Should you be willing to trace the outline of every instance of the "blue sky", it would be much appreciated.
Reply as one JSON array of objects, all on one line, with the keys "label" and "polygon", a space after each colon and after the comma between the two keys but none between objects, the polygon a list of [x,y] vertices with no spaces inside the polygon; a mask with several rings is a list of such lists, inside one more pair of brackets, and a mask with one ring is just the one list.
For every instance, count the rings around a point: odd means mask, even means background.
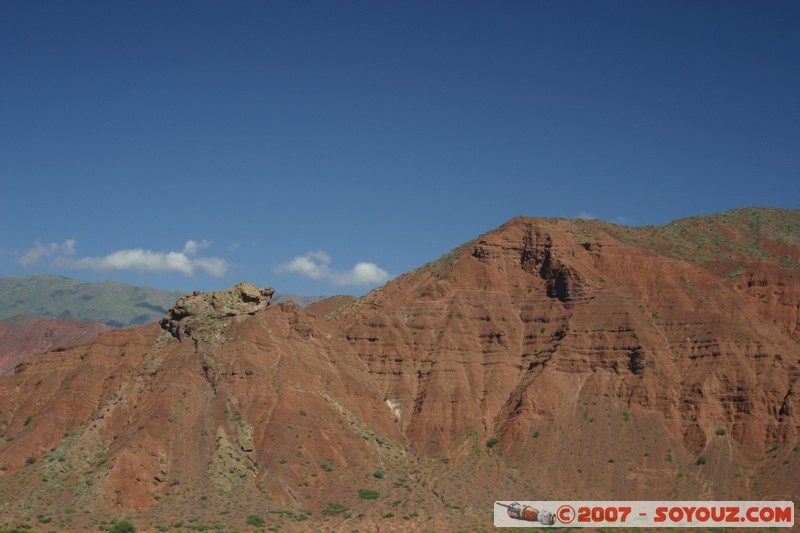
[{"label": "blue sky", "polygon": [[751,205],[800,208],[800,5],[796,2],[485,1],[363,2],[44,1],[0,2],[0,275],[50,273],[90,280],[110,279],[168,289],[213,290],[244,280],[302,294],[363,293],[389,278],[418,266],[517,215],[556,217],[590,216],[631,225],[662,224],[678,218]]}]

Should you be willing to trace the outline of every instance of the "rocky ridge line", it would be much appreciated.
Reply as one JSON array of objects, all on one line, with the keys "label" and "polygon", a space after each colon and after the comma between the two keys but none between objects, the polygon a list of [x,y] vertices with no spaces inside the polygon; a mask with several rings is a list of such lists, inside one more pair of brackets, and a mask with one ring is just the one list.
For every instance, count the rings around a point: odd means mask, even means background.
[{"label": "rocky ridge line", "polygon": [[249,283],[242,282],[229,289],[207,293],[195,292],[179,299],[176,303],[164,316],[159,323],[163,329],[179,340],[183,340],[198,331],[208,331],[219,327],[224,319],[245,315],[252,315],[268,307],[275,291],[273,288],[258,287]]}]

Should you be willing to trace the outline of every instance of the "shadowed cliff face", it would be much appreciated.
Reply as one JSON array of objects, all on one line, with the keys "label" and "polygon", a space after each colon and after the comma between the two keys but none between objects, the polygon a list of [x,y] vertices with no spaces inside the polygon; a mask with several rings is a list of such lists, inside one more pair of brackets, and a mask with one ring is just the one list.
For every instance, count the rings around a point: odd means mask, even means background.
[{"label": "shadowed cliff face", "polygon": [[[132,512],[142,523],[157,524],[166,515],[219,521],[218,509],[225,509],[228,527],[241,527],[248,515],[269,513],[283,529],[323,529],[397,527],[422,530],[491,526],[492,502],[504,493],[523,499],[599,498],[604,499],[791,499],[799,493],[798,344],[796,271],[762,254],[734,276],[698,261],[670,257],[619,236],[618,227],[598,222],[518,218],[357,300],[322,303],[306,312],[290,304],[268,305],[272,290],[241,284],[227,291],[185,297],[156,325],[105,334],[86,346],[36,357],[0,383],[0,430],[14,441],[0,444],[1,515],[19,509],[19,483],[57,510],[64,500],[91,511],[71,524],[113,512]],[[378,491],[378,500],[359,498],[360,488]]]}]

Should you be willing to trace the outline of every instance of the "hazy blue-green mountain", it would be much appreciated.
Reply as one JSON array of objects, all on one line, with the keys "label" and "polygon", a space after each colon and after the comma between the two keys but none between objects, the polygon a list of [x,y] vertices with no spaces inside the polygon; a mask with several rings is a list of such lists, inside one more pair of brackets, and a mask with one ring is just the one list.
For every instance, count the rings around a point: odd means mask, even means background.
[{"label": "hazy blue-green mountain", "polygon": [[50,317],[69,317],[88,322],[99,322],[116,327],[126,327],[144,324],[157,320],[185,293],[181,291],[167,291],[146,287],[140,287],[118,282],[106,281],[92,283],[60,276],[44,275],[33,275],[21,277],[0,277],[0,318],[29,314]]},{"label": "hazy blue-green mountain", "polygon": [[[39,274],[22,277],[0,277],[0,319],[21,315],[38,315],[46,317],[71,317],[84,322],[99,322],[115,327],[130,327],[159,320],[170,307],[185,293],[181,291],[168,291],[145,287],[135,286],[120,282],[104,281],[92,283],[60,276]],[[323,298],[275,292],[273,303],[292,300],[300,307],[319,301]]]}]

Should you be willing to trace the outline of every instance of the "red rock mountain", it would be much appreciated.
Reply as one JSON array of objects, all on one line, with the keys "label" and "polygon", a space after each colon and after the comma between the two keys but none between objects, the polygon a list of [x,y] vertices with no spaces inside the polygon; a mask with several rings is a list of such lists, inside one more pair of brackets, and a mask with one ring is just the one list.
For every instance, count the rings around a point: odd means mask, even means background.
[{"label": "red rock mountain", "polygon": [[35,354],[72,347],[87,342],[99,333],[113,328],[97,322],[91,323],[83,322],[70,318],[50,319],[38,316],[28,315],[23,315],[0,320],[0,375],[11,371],[16,364]]},{"label": "red rock mountain", "polygon": [[491,530],[495,499],[796,499],[800,491],[800,359],[799,210],[745,209],[649,228],[626,228],[597,221],[518,218],[357,300],[299,308],[291,304],[268,305],[273,291],[242,284],[226,291],[182,298],[160,323],[102,334],[87,345],[35,357],[0,382],[0,527],[51,519],[62,530],[96,529],[112,519],[126,518],[144,530],[243,529],[261,522],[275,530]]}]

